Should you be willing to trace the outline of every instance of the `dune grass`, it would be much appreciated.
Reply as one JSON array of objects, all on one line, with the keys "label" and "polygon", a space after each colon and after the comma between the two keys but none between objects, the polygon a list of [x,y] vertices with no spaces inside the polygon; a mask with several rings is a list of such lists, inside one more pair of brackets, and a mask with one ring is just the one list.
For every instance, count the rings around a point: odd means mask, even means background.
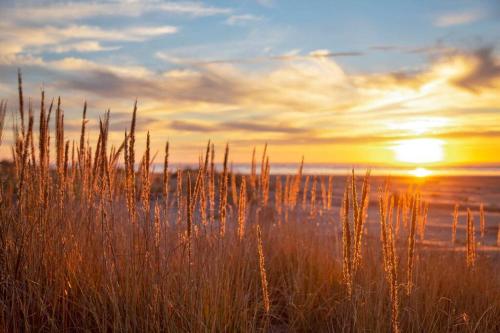
[{"label": "dune grass", "polygon": [[[230,147],[225,147],[221,172],[215,169],[215,146],[209,142],[197,170],[169,170],[169,143],[165,144],[163,173],[151,174],[150,134],[147,133],[145,154],[136,162],[136,103],[131,114],[131,125],[119,147],[109,144],[109,112],[100,119],[97,144],[93,147],[88,144],[85,104],[79,142],[67,141],[64,135],[64,116],[60,100],[46,104],[43,91],[37,119],[39,126],[36,134],[34,106],[24,104],[19,76],[19,109],[12,155],[13,167],[0,188],[0,329],[7,332],[30,331],[169,332],[322,331],[421,332],[500,332],[500,284],[498,259],[477,254],[473,219],[470,213],[467,222],[467,251],[431,251],[419,246],[425,235],[428,205],[416,189],[394,194],[389,184],[375,191],[370,191],[370,172],[358,180],[354,173],[337,182],[330,176],[303,176],[303,160],[298,166],[296,176],[270,177],[270,159],[264,147],[259,174],[254,151],[250,175],[235,174],[229,169]],[[332,205],[334,183],[345,188],[341,210]],[[380,208],[378,216],[368,216],[369,199]],[[456,219],[450,218],[451,245],[456,242]],[[379,234],[365,226],[368,219],[379,221]],[[0,107],[0,123],[3,127],[6,104],[3,100]],[[484,213],[481,207],[481,233],[484,228]],[[48,131],[52,121],[56,132]]]}]

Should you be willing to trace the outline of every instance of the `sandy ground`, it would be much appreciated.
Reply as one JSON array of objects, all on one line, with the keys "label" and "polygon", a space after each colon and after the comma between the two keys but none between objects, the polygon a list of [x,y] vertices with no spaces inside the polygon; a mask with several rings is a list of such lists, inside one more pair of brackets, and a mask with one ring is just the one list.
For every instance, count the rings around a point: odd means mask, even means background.
[{"label": "sandy ground", "polygon": [[[389,179],[391,192],[396,193],[407,190],[411,186],[416,186],[422,194],[422,198],[429,202],[428,220],[423,241],[419,241],[423,246],[438,249],[458,251],[463,251],[466,237],[465,230],[467,215],[467,207],[472,210],[475,222],[476,238],[478,245],[478,251],[496,252],[500,253],[500,249],[497,245],[497,235],[500,224],[500,177],[466,177],[452,176],[448,177],[437,176],[425,178],[405,177],[393,177]],[[378,229],[379,223],[378,190],[387,182],[387,177],[371,177],[371,183],[370,202],[367,225],[369,233],[373,236]],[[338,222],[339,211],[344,189],[345,177],[339,176],[334,176],[334,188],[333,207],[331,212],[324,212],[322,217],[316,216],[316,221],[333,217]],[[455,246],[451,246],[451,232],[454,206],[456,202],[460,205],[459,214],[459,220],[457,228],[457,242]],[[479,206],[483,202],[485,211],[485,236],[480,238],[479,213]],[[317,203],[321,202],[321,191],[318,180],[317,195]],[[358,191],[361,191],[362,174],[358,178]],[[405,239],[403,234],[400,239]]]}]

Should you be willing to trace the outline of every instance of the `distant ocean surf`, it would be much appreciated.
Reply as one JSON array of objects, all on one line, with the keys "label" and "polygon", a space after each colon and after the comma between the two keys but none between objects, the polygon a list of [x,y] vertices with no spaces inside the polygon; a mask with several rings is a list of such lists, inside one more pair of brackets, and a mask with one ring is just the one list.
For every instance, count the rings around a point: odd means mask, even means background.
[{"label": "distant ocean surf", "polygon": [[[371,169],[372,175],[379,176],[410,176],[415,175],[417,170],[426,172],[426,176],[500,176],[500,166],[493,165],[483,166],[467,166],[453,167],[433,166],[429,167],[425,166],[410,166],[406,167],[380,166],[374,166],[358,164],[350,165],[340,164],[309,163],[305,162],[303,173],[313,175],[329,174],[338,175],[346,175],[354,168],[358,173],[362,173],[365,169]],[[272,163],[271,168],[271,174],[278,175],[296,174],[300,163]],[[233,171],[242,174],[250,174],[251,163],[238,163],[233,165]],[[199,165],[188,163],[175,163],[171,165],[171,171],[180,168],[184,169],[189,168],[195,169]],[[216,168],[222,171],[222,165],[218,164]],[[155,170],[161,170],[162,166],[157,165]],[[260,166],[257,166],[257,174],[260,170]]]}]

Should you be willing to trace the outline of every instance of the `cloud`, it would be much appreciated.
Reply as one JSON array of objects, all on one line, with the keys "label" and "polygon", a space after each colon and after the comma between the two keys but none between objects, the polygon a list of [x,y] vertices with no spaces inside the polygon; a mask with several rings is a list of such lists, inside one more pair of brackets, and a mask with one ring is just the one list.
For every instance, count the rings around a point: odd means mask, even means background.
[{"label": "cloud", "polygon": [[[76,75],[68,76],[60,85],[107,97],[137,96],[166,103],[201,103],[251,110],[255,112],[274,112],[278,114],[285,112],[311,113],[346,112],[385,112],[419,108],[428,109],[431,101],[440,106],[457,107],[460,99],[448,100],[446,95],[459,94],[457,88],[464,91],[462,100],[470,104],[473,95],[485,89],[497,87],[497,80],[500,76],[500,67],[491,47],[468,53],[457,52],[452,56],[444,56],[426,68],[417,70],[366,74],[348,74],[332,59],[324,56],[326,52],[317,53],[314,57],[301,57],[282,62],[270,70],[245,70],[233,64],[207,62],[176,69],[162,73],[154,73],[142,67],[98,65],[78,58],[68,58],[47,63],[55,70],[73,71]],[[482,101],[487,104],[493,96],[483,95]]]},{"label": "cloud", "polygon": [[56,53],[63,53],[75,51],[80,53],[95,52],[111,51],[120,49],[120,46],[104,46],[100,43],[96,41],[85,41],[81,42],[74,42],[61,45],[51,48],[52,51]]},{"label": "cloud", "polygon": [[273,125],[249,121],[234,121],[213,123],[204,123],[197,121],[192,121],[176,120],[171,122],[169,127],[176,130],[195,132],[200,132],[204,133],[209,132],[213,132],[240,131],[254,133],[278,133],[289,134],[310,133],[312,130],[305,128],[301,128],[295,127],[288,123],[282,122]]},{"label": "cloud", "polygon": [[191,2],[187,1],[181,2],[168,2],[151,0],[139,1],[111,1],[92,2],[70,1],[61,2],[59,1],[45,2],[39,5],[24,1],[16,2],[15,6],[0,5],[2,12],[0,16],[6,20],[11,20],[17,22],[72,22],[92,17],[120,16],[137,17],[147,13],[158,12],[174,15],[185,15],[193,17],[200,17],[218,15],[228,15],[232,13],[231,9],[222,7],[208,6],[200,2]]},{"label": "cloud", "polygon": [[[82,75],[79,77],[70,76],[67,80],[57,82],[56,87],[61,88],[66,87],[70,89],[88,92],[92,92],[98,96],[110,98],[122,97],[126,97],[132,100],[140,95],[143,98],[161,98],[161,92],[156,84],[150,81],[129,75],[125,77],[117,71],[113,72],[109,70],[96,69],[92,69],[84,73],[82,68]],[[65,67],[77,68],[72,63]],[[130,69],[123,70],[131,72]]]},{"label": "cloud", "polygon": [[[423,137],[414,134],[406,135],[385,135],[381,133],[377,134],[357,136],[349,135],[334,135],[322,133],[309,133],[306,135],[291,133],[292,134],[274,138],[252,139],[252,144],[268,144],[272,146],[289,146],[291,142],[297,145],[330,145],[345,145],[343,146],[356,145],[391,144],[398,141],[418,139]],[[500,130],[486,130],[476,129],[478,130],[460,131],[446,131],[429,135],[425,138],[434,139],[469,139],[473,138],[500,139]],[[246,139],[234,139],[233,143],[247,144]]]},{"label": "cloud", "polygon": [[158,26],[148,27],[140,26],[138,27],[133,27],[125,30],[125,34],[121,35],[122,40],[128,40],[125,38],[130,38],[130,40],[136,39],[141,40],[144,38],[150,38],[164,35],[173,34],[178,32],[178,28],[171,26]]},{"label": "cloud", "polygon": [[433,24],[438,27],[448,27],[467,24],[475,22],[481,19],[485,16],[483,12],[478,10],[474,10],[476,11],[471,11],[457,12],[444,14],[436,18]]},{"label": "cloud", "polygon": [[346,52],[332,52],[328,50],[322,49],[318,49],[320,50],[315,50],[310,52],[309,55],[310,57],[317,58],[337,57],[352,56],[360,56],[364,54],[363,52],[352,51]]},{"label": "cloud", "polygon": [[[130,113],[120,112],[110,112],[110,121],[109,126],[110,132],[114,132],[119,135],[130,129],[130,127],[132,116],[132,103]],[[136,130],[140,132],[149,130],[151,128],[157,126],[166,125],[166,123],[156,118],[141,114],[136,119]],[[79,133],[81,130],[81,119],[65,119],[65,131],[70,132]],[[103,118],[104,114],[100,114],[98,117],[87,119],[86,129],[91,132],[99,130],[99,116]],[[65,104],[63,99],[63,108]],[[68,114],[65,115],[67,118]]]},{"label": "cloud", "polygon": [[36,66],[43,67],[47,64],[38,56],[20,54],[10,53],[2,54],[0,51],[0,65],[7,66]]},{"label": "cloud", "polygon": [[172,64],[192,66],[198,67],[213,64],[249,64],[256,63],[275,62],[290,61],[307,60],[310,58],[324,58],[347,57],[360,56],[364,55],[364,52],[354,51],[333,52],[328,50],[321,49],[312,51],[308,54],[302,55],[298,49],[294,49],[285,53],[277,55],[260,56],[236,58],[216,59],[198,59],[181,56],[164,52],[157,52],[155,55],[156,58]]},{"label": "cloud", "polygon": [[451,53],[455,51],[455,49],[446,46],[442,44],[443,43],[439,41],[434,44],[435,45],[417,46],[389,45],[377,45],[367,48],[371,51],[392,52],[397,52],[411,54],[425,54],[433,56],[439,56]]},{"label": "cloud", "polygon": [[43,62],[43,66],[54,70],[72,72],[107,73],[124,78],[138,79],[154,75],[153,72],[142,66],[121,65],[114,65],[94,62],[89,60],[73,57],[67,57],[60,60],[56,60],[47,62]]},{"label": "cloud", "polygon": [[249,14],[243,14],[239,15],[232,15],[228,17],[225,21],[226,24],[231,26],[236,25],[243,25],[250,22],[253,22],[262,20],[262,18],[260,17]]},{"label": "cloud", "polygon": [[269,124],[259,123],[247,121],[235,121],[233,122],[228,122],[220,123],[217,127],[221,130],[237,130],[253,132],[281,133],[301,133],[310,132],[310,130],[305,128],[299,128],[285,122],[281,122],[276,124]]},{"label": "cloud", "polygon": [[500,61],[494,57],[494,49],[491,47],[485,47],[476,51],[464,59],[468,65],[468,69],[464,73],[453,80],[456,85],[475,92],[479,92],[482,88],[495,86],[495,84],[500,78]]},{"label": "cloud", "polygon": [[[124,133],[126,130],[129,131],[131,123],[131,114],[128,114],[126,119],[116,121],[116,114],[111,113],[110,119],[110,123],[109,127],[110,131],[119,132]],[[155,118],[150,117],[141,115],[136,119],[136,130],[140,132],[149,130],[152,127],[157,126],[164,123]],[[97,124],[96,125],[96,129],[98,129]]]},{"label": "cloud", "polygon": [[362,76],[359,77],[363,86],[369,87],[374,89],[378,86],[397,88],[410,88],[416,91],[431,91],[431,89],[438,91],[438,86],[443,89],[448,89],[459,88],[473,94],[477,94],[489,89],[490,92],[500,87],[500,59],[495,53],[495,49],[491,46],[485,46],[471,51],[449,50],[432,58],[434,59],[428,67],[415,70],[409,70]]},{"label": "cloud", "polygon": [[440,133],[436,135],[432,136],[434,137],[439,138],[500,138],[500,130],[482,130],[478,129],[480,130],[458,131],[453,131]]},{"label": "cloud", "polygon": [[0,50],[0,54],[14,54],[24,52],[28,50],[39,52],[44,51],[49,51],[53,48],[57,52],[69,45],[73,45],[72,50],[77,51],[79,49],[85,52],[106,49],[97,42],[102,41],[114,42],[123,41],[137,42],[157,37],[176,33],[179,30],[173,26],[139,26],[123,28],[119,30],[115,29],[105,29],[96,26],[82,25],[71,25],[63,27],[51,26],[38,27],[32,26],[14,26],[4,25],[0,38],[3,46]]},{"label": "cloud", "polygon": [[206,124],[202,124],[195,122],[189,121],[177,120],[171,122],[169,127],[173,129],[178,131],[199,132],[213,132],[215,129],[211,126]]},{"label": "cloud", "polygon": [[257,73],[250,71],[244,71],[234,66],[226,64],[209,64],[198,67],[194,70],[180,75],[178,70],[160,75],[138,75],[133,78],[124,75],[125,67],[116,69],[112,72],[108,69],[87,65],[85,61],[74,59],[66,59],[59,64],[53,64],[55,69],[60,66],[82,72],[67,80],[64,85],[76,89],[83,90],[108,97],[113,96],[117,97],[127,95],[134,91],[146,98],[182,101],[235,105],[242,107],[263,109],[276,111],[289,110],[303,112],[320,110],[335,110],[354,99],[357,92],[350,86],[349,79],[338,65],[331,61],[316,60],[298,61],[287,63],[268,73]]},{"label": "cloud", "polygon": [[[293,142],[294,145],[316,145],[314,146],[323,145],[342,145],[373,144],[392,142],[398,140],[406,139],[409,137],[403,136],[393,136],[373,135],[353,136],[331,135],[324,136],[324,135],[295,135],[289,135],[273,138],[268,138],[268,137],[257,140],[252,140],[253,144],[263,144],[267,143],[272,146],[288,146]],[[246,140],[242,139],[236,139],[231,142],[237,143],[246,144]]]},{"label": "cloud", "polygon": [[[97,2],[67,1],[46,1],[41,4],[29,1],[21,1],[13,3],[0,3],[0,42],[3,46],[0,50],[0,56],[23,54],[35,54],[76,52],[81,53],[111,51],[119,49],[123,45],[116,45],[117,42],[140,42],[177,33],[180,28],[170,25],[135,25],[126,23],[122,26],[103,24],[103,26],[95,25],[95,19],[102,16],[111,16],[115,17],[126,16],[139,17],[148,13],[164,13],[197,17],[215,15],[231,15],[229,9],[204,5],[200,2],[167,2],[151,0],[147,1],[112,0]],[[107,46],[104,42],[116,44]]]},{"label": "cloud", "polygon": [[[128,111],[136,96],[141,103],[141,116],[149,119],[143,128],[155,129],[158,137],[165,139],[164,129],[174,130],[182,147],[192,147],[209,137],[242,145],[251,145],[264,142],[289,148],[307,145],[358,146],[369,143],[382,147],[387,146],[392,141],[415,137],[411,125],[406,129],[394,129],[391,124],[404,121],[412,123],[438,116],[450,119],[445,126],[439,126],[424,134],[428,136],[464,140],[472,138],[497,138],[496,112],[483,110],[499,110],[498,93],[500,86],[499,60],[492,47],[465,52],[456,50],[436,58],[425,66],[392,72],[354,73],[347,71],[330,56],[331,51],[317,51],[307,55],[293,54],[287,61],[274,61],[245,67],[235,63],[214,62],[180,63],[165,72],[152,71],[140,66],[122,65],[108,65],[74,57],[48,61],[37,58],[24,58],[27,63],[58,74],[57,79],[51,86],[52,90],[67,92],[114,107],[124,103]],[[114,129],[123,131],[130,119],[121,120],[111,117],[118,125]]]}]

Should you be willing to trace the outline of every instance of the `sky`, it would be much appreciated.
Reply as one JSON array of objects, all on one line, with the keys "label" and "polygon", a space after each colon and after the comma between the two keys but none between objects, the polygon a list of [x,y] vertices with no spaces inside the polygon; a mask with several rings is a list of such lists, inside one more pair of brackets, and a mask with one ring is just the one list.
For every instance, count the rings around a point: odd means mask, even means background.
[{"label": "sky", "polygon": [[17,69],[22,70],[25,92],[37,110],[42,88],[50,98],[61,96],[65,116],[67,141],[78,139],[84,100],[88,103],[89,127],[96,135],[98,120],[107,109],[111,109],[111,141],[119,145],[129,124],[134,102],[138,100],[138,142],[140,152],[149,130],[154,151],[162,152],[166,141],[170,141],[173,162],[195,162],[209,139],[216,144],[221,156],[225,142],[230,144],[230,159],[236,163],[249,162],[254,146],[260,151],[267,141],[272,162],[298,162],[304,155],[306,162],[381,165],[500,165],[500,3],[496,1],[338,1],[249,0],[188,2],[152,0],[62,1],[25,1],[1,0],[0,8],[0,98],[8,100],[9,114],[0,153],[0,158],[8,158],[12,141],[10,114],[16,111]]}]

